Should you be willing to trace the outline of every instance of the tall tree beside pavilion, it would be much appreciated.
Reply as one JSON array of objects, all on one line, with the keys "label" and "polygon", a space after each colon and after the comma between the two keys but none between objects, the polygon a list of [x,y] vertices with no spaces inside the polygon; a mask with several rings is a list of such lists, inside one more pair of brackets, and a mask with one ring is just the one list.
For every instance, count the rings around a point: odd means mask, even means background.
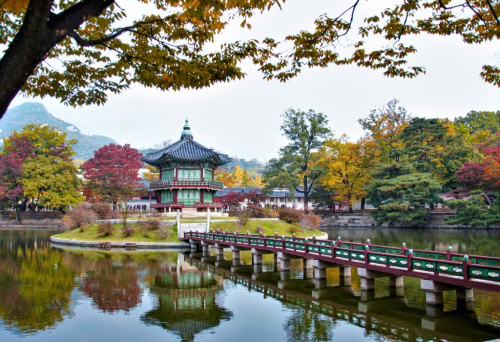
[{"label": "tall tree beside pavilion", "polygon": [[144,188],[143,184],[141,183],[142,179],[139,175],[139,171],[142,167],[141,159],[142,154],[128,144],[122,146],[115,144],[108,144],[94,151],[94,157],[86,161],[81,167],[86,181],[85,186],[92,198],[113,203],[117,203],[138,195]]},{"label": "tall tree beside pavilion", "polygon": [[289,189],[292,195],[296,192],[304,193],[304,208],[307,213],[308,209],[308,203],[309,195],[315,182],[320,176],[322,172],[319,168],[315,168],[313,163],[314,155],[323,144],[324,140],[331,136],[331,131],[328,127],[328,120],[323,113],[317,113],[312,109],[306,112],[290,108],[285,111],[283,124],[280,127],[285,137],[289,140],[289,144],[279,149],[280,158],[275,158],[270,160],[263,174],[263,180],[266,184],[263,190],[264,195],[272,192],[275,187],[285,187]]}]

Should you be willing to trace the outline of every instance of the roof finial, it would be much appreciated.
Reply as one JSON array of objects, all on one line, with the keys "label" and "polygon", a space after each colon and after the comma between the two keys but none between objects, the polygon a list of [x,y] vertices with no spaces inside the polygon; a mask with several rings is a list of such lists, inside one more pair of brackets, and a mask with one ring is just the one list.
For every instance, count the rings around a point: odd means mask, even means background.
[{"label": "roof finial", "polygon": [[183,131],[181,135],[181,139],[184,140],[191,140],[193,139],[188,122],[188,119],[186,119]]}]

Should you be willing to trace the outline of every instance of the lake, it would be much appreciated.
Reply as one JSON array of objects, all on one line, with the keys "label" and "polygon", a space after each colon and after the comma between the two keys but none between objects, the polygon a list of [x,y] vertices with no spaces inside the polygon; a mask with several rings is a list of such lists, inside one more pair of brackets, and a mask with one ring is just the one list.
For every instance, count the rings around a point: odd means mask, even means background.
[{"label": "lake", "polygon": [[[392,293],[386,278],[377,279],[374,292],[361,292],[356,269],[352,269],[352,279],[346,282],[334,268],[327,271],[327,289],[316,291],[311,271],[303,271],[301,260],[292,260],[290,273],[285,276],[276,269],[272,255],[265,256],[263,266],[252,266],[250,252],[241,252],[242,266],[233,266],[231,252],[227,251],[225,261],[212,256],[174,251],[105,251],[52,246],[48,238],[57,232],[37,231],[0,231],[0,341],[219,341],[484,341],[500,337],[500,294],[486,291],[474,290],[474,311],[458,309],[454,291],[445,293],[444,312],[436,317],[429,317],[419,279],[405,277],[405,288],[399,293]],[[341,236],[342,240],[360,242],[370,239],[372,243],[399,246],[404,241],[409,248],[445,250],[451,245],[457,252],[500,257],[499,231],[388,229],[331,229],[326,231],[332,239]]]}]

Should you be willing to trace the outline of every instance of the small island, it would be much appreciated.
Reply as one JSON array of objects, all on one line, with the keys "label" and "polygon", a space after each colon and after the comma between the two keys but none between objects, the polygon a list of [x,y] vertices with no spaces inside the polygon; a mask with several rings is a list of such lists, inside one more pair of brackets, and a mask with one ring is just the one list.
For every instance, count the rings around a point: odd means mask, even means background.
[{"label": "small island", "polygon": [[[98,228],[103,222],[92,225],[84,230],[74,229],[52,236],[52,238],[57,239],[104,243],[108,242],[113,243],[172,243],[174,247],[180,247],[181,242],[177,235],[177,228],[176,224],[170,225],[161,225],[158,229],[148,230],[145,224],[128,224],[125,226],[122,224],[110,224],[111,228],[106,233]],[[278,232],[278,236],[290,236],[295,233],[297,237],[311,237],[315,234],[318,238],[326,234],[318,230],[302,229],[296,224],[275,220],[252,220],[247,222],[247,224],[240,228],[237,221],[220,221],[211,222],[211,230],[227,231],[233,233],[238,231],[253,234],[259,234],[274,235]],[[199,221],[193,220],[182,223],[196,223]],[[130,235],[123,233],[129,230]]]}]

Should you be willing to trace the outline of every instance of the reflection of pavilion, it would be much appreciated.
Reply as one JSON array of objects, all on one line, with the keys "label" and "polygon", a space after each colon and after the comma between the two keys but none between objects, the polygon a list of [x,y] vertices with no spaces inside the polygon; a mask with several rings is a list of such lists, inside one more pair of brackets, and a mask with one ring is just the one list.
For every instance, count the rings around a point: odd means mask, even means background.
[{"label": "reflection of pavilion", "polygon": [[231,319],[232,313],[217,304],[217,295],[221,293],[222,287],[216,280],[212,272],[205,270],[200,270],[192,266],[183,264],[181,260],[173,272],[167,272],[157,276],[154,283],[151,287],[151,292],[158,296],[158,302],[155,308],[142,316],[141,320],[148,325],[157,325],[181,337],[183,341],[190,341],[194,340],[195,335],[203,331],[217,327],[222,321]]}]

